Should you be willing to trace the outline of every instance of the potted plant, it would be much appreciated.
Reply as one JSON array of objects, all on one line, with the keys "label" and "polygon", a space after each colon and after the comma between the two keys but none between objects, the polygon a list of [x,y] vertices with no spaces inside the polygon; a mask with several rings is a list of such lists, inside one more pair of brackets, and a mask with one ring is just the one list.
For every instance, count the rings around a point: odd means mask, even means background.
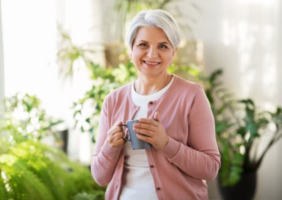
[{"label": "potted plant", "polygon": [[[221,168],[219,174],[219,181],[222,195],[224,199],[252,199],[255,193],[257,172],[264,158],[268,151],[278,140],[282,138],[282,109],[278,106],[274,112],[266,111],[257,106],[252,99],[248,99],[238,100],[234,99],[232,94],[227,93],[218,80],[218,77],[222,74],[222,70],[218,70],[209,77],[207,79],[207,83],[206,92],[211,104],[212,109],[215,117],[216,131],[217,139],[221,156]],[[265,145],[261,144],[263,140],[267,144]],[[266,135],[269,139],[269,141],[265,140]]]}]

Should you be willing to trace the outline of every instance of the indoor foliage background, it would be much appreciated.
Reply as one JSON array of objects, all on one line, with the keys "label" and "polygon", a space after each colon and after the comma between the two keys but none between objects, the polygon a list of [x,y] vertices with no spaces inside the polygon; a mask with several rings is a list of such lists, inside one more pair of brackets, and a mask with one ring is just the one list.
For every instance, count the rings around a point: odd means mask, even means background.
[{"label": "indoor foliage background", "polygon": [[[74,160],[78,160],[82,163],[88,164],[91,157],[92,148],[91,137],[87,134],[81,134],[78,129],[73,128],[74,121],[71,107],[73,102],[82,97],[91,86],[91,81],[86,67],[78,60],[75,64],[75,72],[71,80],[64,80],[59,74],[56,55],[58,48],[58,23],[70,34],[74,44],[81,45],[95,43],[95,60],[102,65],[106,65],[103,43],[117,39],[111,33],[113,28],[111,23],[114,1],[88,0],[56,0],[44,1],[28,0],[24,1],[16,0],[0,0],[0,98],[12,95],[19,91],[37,95],[42,100],[42,104],[49,115],[66,120],[63,127],[70,127],[70,135],[68,156]],[[192,39],[200,42],[203,53],[203,65],[204,73],[208,74],[218,68],[222,68],[224,72],[222,79],[226,87],[239,98],[253,98],[262,108],[271,110],[277,105],[282,106],[282,61],[281,48],[282,32],[282,3],[278,0],[233,0],[187,1],[183,0],[179,2],[183,13],[189,12],[189,23],[193,30],[194,38],[189,35],[184,35],[188,42]],[[266,157],[259,171],[258,187],[256,196],[256,200],[265,199],[280,199],[282,195],[281,186],[282,180],[280,152],[282,148],[282,140],[272,148]],[[210,199],[219,199],[216,182],[209,182]],[[198,9],[191,10],[191,2],[195,3]]]}]

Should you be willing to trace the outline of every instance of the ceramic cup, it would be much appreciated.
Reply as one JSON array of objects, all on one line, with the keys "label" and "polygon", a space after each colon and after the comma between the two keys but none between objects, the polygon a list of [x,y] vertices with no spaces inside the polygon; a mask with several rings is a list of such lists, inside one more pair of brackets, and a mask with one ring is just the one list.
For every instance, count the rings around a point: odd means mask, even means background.
[{"label": "ceramic cup", "polygon": [[133,130],[133,127],[134,123],[138,123],[138,120],[130,120],[125,123],[127,124],[123,124],[120,126],[124,126],[127,127],[129,134],[129,139],[128,139],[124,137],[125,140],[127,140],[131,141],[132,146],[133,150],[143,149],[147,149],[152,148],[152,145],[142,140],[141,140],[135,135],[139,134]]}]

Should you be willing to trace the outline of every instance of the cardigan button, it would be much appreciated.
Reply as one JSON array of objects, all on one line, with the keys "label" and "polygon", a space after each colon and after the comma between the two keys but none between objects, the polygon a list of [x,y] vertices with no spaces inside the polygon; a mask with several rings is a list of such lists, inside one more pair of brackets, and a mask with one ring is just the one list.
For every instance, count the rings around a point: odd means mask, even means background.
[{"label": "cardigan button", "polygon": [[154,165],[149,166],[152,168],[154,168]]},{"label": "cardigan button", "polygon": [[161,190],[161,188],[159,187],[156,188],[157,190]]},{"label": "cardigan button", "polygon": [[154,103],[151,101],[148,103],[152,105]]}]

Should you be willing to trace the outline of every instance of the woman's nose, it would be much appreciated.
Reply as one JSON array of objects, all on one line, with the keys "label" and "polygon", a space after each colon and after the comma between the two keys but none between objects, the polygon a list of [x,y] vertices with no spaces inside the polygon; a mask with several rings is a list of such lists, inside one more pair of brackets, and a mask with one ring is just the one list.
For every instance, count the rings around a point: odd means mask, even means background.
[{"label": "woman's nose", "polygon": [[158,57],[158,52],[155,48],[151,47],[151,49],[150,47],[147,53],[147,56],[150,58],[154,58]]}]

